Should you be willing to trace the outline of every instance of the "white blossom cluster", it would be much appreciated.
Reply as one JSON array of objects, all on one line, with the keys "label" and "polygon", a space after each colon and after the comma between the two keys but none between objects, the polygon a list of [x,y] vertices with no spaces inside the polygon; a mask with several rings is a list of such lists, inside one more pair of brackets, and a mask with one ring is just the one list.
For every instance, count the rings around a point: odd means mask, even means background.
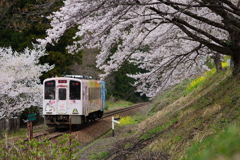
[{"label": "white blossom cluster", "polygon": [[[81,49],[77,46],[92,48],[99,48],[101,51],[97,58],[97,66],[105,72],[100,76],[103,78],[119,68],[124,61],[130,61],[148,72],[134,75],[128,75],[138,80],[134,85],[138,87],[138,91],[144,93],[149,97],[153,97],[164,89],[194,75],[201,73],[208,68],[203,65],[202,58],[211,50],[222,53],[226,51],[222,47],[228,39],[229,34],[222,22],[224,15],[218,14],[211,8],[213,4],[220,5],[227,11],[238,5],[238,1],[230,0],[212,1],[208,3],[204,0],[103,0],[66,0],[64,5],[61,10],[53,13],[49,18],[52,19],[51,24],[52,28],[47,30],[48,37],[39,41],[43,47],[48,43],[57,42],[60,36],[62,36],[65,30],[77,24],[79,30],[75,35],[81,37],[81,41],[76,41],[74,46],[67,46],[70,52]],[[112,47],[117,45],[117,49],[115,53],[111,52]],[[228,54],[228,49],[225,53]]]},{"label": "white blossom cluster", "polygon": [[42,86],[39,78],[42,74],[42,72],[46,72],[52,69],[54,67],[47,64],[43,65],[39,64],[39,58],[44,55],[45,55],[45,51],[41,49],[32,49],[26,48],[23,52],[19,53],[14,51],[10,48],[0,48],[0,84],[1,82],[0,89],[0,119],[4,118],[8,119],[18,115],[26,108],[33,106],[41,106],[42,94]]}]

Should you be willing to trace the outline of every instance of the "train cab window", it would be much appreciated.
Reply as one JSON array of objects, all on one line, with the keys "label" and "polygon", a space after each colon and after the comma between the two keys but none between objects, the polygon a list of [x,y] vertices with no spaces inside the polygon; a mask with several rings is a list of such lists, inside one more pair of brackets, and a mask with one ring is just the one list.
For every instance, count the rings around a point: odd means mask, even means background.
[{"label": "train cab window", "polygon": [[46,81],[44,85],[45,87],[44,99],[55,99],[55,81],[53,80],[51,81]]},{"label": "train cab window", "polygon": [[81,93],[80,95],[81,91],[81,84],[80,86],[81,83],[77,81],[70,81],[70,100],[80,100],[81,98]]},{"label": "train cab window", "polygon": [[59,88],[59,100],[66,100],[66,89],[64,88]]}]

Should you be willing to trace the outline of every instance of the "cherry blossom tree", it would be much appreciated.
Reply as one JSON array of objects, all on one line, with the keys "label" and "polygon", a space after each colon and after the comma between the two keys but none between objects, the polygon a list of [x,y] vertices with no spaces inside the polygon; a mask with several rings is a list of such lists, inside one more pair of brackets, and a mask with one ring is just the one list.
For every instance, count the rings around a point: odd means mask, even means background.
[{"label": "cherry blossom tree", "polygon": [[39,78],[43,72],[46,72],[54,67],[47,64],[43,65],[39,64],[39,58],[44,55],[45,55],[44,50],[40,49],[30,49],[26,48],[22,53],[15,52],[10,48],[0,48],[0,83],[1,81],[0,90],[0,119],[5,118],[6,120],[6,125],[8,128],[9,119],[20,115],[24,109],[28,108],[32,106],[41,106],[42,94],[41,95],[42,90],[42,86]]},{"label": "cherry blossom tree", "polygon": [[[214,53],[226,55],[230,55],[234,66],[233,71],[233,75],[238,75],[240,70],[240,17],[239,0],[93,0],[89,1],[85,0],[66,0],[64,5],[58,12],[54,12],[49,18],[52,19],[51,24],[52,28],[47,30],[48,37],[39,41],[43,47],[48,43],[55,43],[62,36],[66,29],[76,25],[80,31],[76,33],[76,37],[82,37],[81,41],[76,41],[74,45],[68,47],[70,52],[81,49],[81,47],[96,48],[101,49],[101,53],[97,56],[97,66],[106,73],[100,76],[103,78],[112,72],[118,69],[124,61],[129,61],[148,71],[147,73],[141,73],[134,75],[129,75],[137,80],[138,92],[142,92],[150,97],[154,96],[165,88],[201,72],[207,69],[203,64],[202,57],[209,53]],[[116,52],[112,54],[111,49],[116,43],[118,47]]]}]

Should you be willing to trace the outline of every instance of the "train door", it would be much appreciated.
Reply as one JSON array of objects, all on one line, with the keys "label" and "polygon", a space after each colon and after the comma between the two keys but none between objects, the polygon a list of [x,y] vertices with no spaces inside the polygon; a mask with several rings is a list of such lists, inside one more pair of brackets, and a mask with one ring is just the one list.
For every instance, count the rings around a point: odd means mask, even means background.
[{"label": "train door", "polygon": [[72,112],[72,114],[75,114],[78,115],[76,114],[80,115],[78,114],[82,115],[82,102],[81,98],[82,100],[81,91],[81,81],[71,80],[70,81],[70,91],[69,89],[70,95],[70,101]]},{"label": "train door", "polygon": [[47,80],[42,84],[44,84],[44,88],[43,101],[43,112],[44,116],[46,114],[56,114],[57,110],[56,109],[56,91],[55,93],[56,84],[55,80]]},{"label": "train door", "polygon": [[88,116],[89,112],[88,111],[88,97],[89,99],[88,94],[89,94],[88,91],[88,81],[84,80],[83,83],[82,87],[83,87],[82,91],[83,97],[83,104],[82,108],[83,112],[83,115]]},{"label": "train door", "polygon": [[57,109],[58,113],[62,114],[66,114],[67,112],[67,88],[65,87],[59,87],[57,90]]},{"label": "train door", "polygon": [[105,83],[104,81],[101,81],[101,96],[102,106],[101,110],[102,112],[105,108],[105,98],[106,94],[105,96],[106,92]]}]

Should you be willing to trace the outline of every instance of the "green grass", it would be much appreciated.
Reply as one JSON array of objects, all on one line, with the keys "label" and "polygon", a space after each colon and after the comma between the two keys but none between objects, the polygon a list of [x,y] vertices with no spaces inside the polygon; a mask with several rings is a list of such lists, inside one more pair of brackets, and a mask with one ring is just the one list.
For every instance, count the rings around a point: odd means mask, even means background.
[{"label": "green grass", "polygon": [[14,132],[9,136],[14,137],[25,136],[27,132],[27,131],[26,127],[25,129],[21,128],[19,131],[15,132]]},{"label": "green grass", "polygon": [[109,108],[122,107],[128,107],[133,105],[133,103],[131,102],[121,100],[117,101],[113,101],[109,100],[107,101],[106,102],[106,110],[111,109]]},{"label": "green grass", "polygon": [[78,159],[78,157],[76,154],[78,150],[77,147],[80,145],[76,140],[72,139],[72,141],[71,146],[69,143],[69,139],[71,135],[64,134],[66,135],[63,136],[58,138],[56,143],[54,143],[50,141],[42,141],[45,140],[39,141],[33,139],[30,141],[25,142],[22,140],[17,141],[19,142],[14,142],[14,143],[5,139],[5,141],[0,142],[0,159],[18,159],[22,160],[29,159],[50,159],[55,160],[62,159],[60,160],[74,159]]},{"label": "green grass", "polygon": [[90,154],[89,159],[94,160],[98,160],[105,159],[109,154],[109,152],[107,151],[105,152],[95,152],[91,153],[91,156]]},{"label": "green grass", "polygon": [[[171,159],[182,159],[183,157],[186,159],[213,159],[218,156],[223,159],[233,159],[234,156],[240,153],[240,147],[238,148],[234,143],[234,139],[240,139],[239,129],[234,123],[239,123],[240,107],[240,84],[238,79],[230,75],[231,71],[229,70],[225,72],[211,73],[200,83],[196,83],[196,86],[191,90],[191,94],[185,95],[190,82],[180,84],[156,97],[153,103],[153,109],[149,116],[153,117],[155,124],[151,126],[147,125],[148,130],[140,137],[146,140],[157,135],[149,150],[152,152],[160,152],[164,151],[170,155]],[[224,146],[221,142],[224,142],[228,148],[225,152],[220,149]],[[228,129],[227,126],[233,126],[232,128]],[[231,139],[225,137],[233,137]],[[187,152],[185,152],[187,148],[189,148]],[[234,134],[239,134],[238,137]]]},{"label": "green grass", "polygon": [[128,134],[131,135],[132,135],[136,133],[136,131],[133,131]]},{"label": "green grass", "polygon": [[147,132],[147,133],[142,135],[141,138],[142,139],[146,140],[147,139],[148,139],[156,134],[157,134],[162,131],[169,127],[170,126],[177,121],[176,117],[175,119],[173,119],[169,121],[163,125],[157,126],[157,127],[152,129],[148,131]]},{"label": "green grass", "polygon": [[240,128],[237,124],[233,124],[230,126],[226,127],[215,135],[209,136],[210,137],[204,139],[203,141],[195,143],[188,149],[186,153],[186,157],[182,159],[185,160],[200,160],[221,159],[234,159],[235,156],[239,155],[240,147]]},{"label": "green grass", "polygon": [[130,148],[132,145],[129,141],[124,147],[124,149]]},{"label": "green grass", "polygon": [[[24,139],[28,137],[26,137],[27,133],[27,128],[20,128],[20,130],[15,132],[13,132],[7,136],[5,132],[3,134],[4,137],[8,136],[7,137],[9,140],[14,139]],[[48,129],[50,128],[46,126],[38,129],[34,129],[33,127],[33,133],[47,129]],[[0,143],[2,141],[5,141],[5,139],[0,139]]]},{"label": "green grass", "polygon": [[167,90],[159,95],[155,98],[154,99],[152,103],[152,109],[149,114],[149,116],[151,116],[155,114],[163,108],[171,104],[180,98],[184,95],[186,95],[187,91],[186,90],[187,86],[191,83],[191,80],[186,80],[179,84],[168,90]]}]

